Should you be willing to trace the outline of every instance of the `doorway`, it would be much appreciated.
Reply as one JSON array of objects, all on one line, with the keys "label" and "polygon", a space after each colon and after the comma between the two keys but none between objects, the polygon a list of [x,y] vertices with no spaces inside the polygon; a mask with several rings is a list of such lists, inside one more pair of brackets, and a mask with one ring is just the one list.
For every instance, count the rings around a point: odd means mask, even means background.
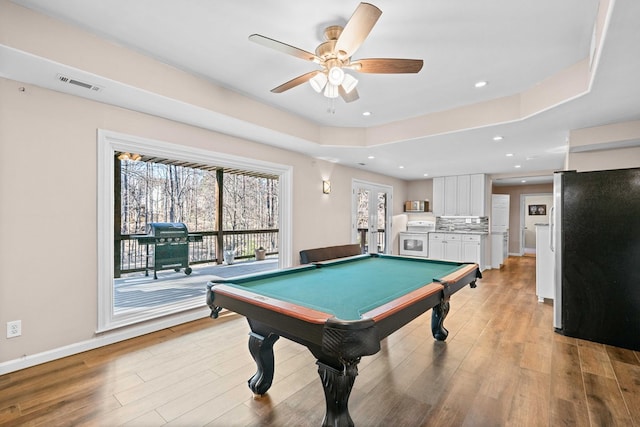
[{"label": "doorway", "polygon": [[389,249],[391,222],[391,215],[389,207],[392,201],[392,187],[357,180],[353,180],[352,185],[352,241],[359,243],[364,253],[390,253]]},{"label": "doorway", "polygon": [[520,225],[521,223],[520,253],[526,255],[535,255],[536,251],[536,224],[549,224],[549,219],[550,209],[553,204],[553,193],[537,193],[535,194],[521,194],[521,211]]}]

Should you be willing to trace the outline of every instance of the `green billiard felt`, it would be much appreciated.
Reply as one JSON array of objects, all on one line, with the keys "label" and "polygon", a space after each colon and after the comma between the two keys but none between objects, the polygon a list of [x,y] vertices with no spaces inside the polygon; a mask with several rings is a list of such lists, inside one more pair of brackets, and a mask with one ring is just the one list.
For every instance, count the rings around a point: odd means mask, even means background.
[{"label": "green billiard felt", "polygon": [[255,293],[332,314],[337,318],[344,320],[359,320],[362,314],[456,271],[462,264],[458,263],[406,258],[391,257],[366,257],[320,267],[274,273],[230,280],[227,285],[248,290]]}]

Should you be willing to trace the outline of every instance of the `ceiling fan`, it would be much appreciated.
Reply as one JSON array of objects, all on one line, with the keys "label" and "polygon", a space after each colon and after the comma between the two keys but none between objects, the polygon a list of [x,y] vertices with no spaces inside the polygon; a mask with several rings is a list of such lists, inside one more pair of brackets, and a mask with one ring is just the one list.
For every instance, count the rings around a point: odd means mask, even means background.
[{"label": "ceiling fan", "polygon": [[351,102],[357,100],[359,96],[356,89],[357,79],[344,71],[345,69],[365,73],[393,74],[398,73],[418,73],[422,68],[424,60],[412,59],[382,58],[352,59],[354,54],[364,41],[383,12],[374,5],[364,2],[359,4],[354,13],[344,27],[336,25],[327,27],[324,31],[325,41],[316,48],[315,54],[267,37],[257,34],[250,35],[249,40],[265,46],[296,57],[313,62],[321,66],[320,70],[312,71],[299,76],[271,90],[274,93],[281,93],[309,81],[314,90],[319,93],[323,92],[325,97],[330,98],[342,97],[345,102]]}]

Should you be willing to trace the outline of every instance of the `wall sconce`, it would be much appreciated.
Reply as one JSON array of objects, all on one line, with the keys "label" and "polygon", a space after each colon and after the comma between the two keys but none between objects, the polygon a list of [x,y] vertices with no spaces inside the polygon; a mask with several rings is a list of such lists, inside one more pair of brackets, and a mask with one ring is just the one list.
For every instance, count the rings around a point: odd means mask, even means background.
[{"label": "wall sconce", "polygon": [[330,194],[331,190],[331,184],[329,180],[323,180],[322,190],[324,194]]}]

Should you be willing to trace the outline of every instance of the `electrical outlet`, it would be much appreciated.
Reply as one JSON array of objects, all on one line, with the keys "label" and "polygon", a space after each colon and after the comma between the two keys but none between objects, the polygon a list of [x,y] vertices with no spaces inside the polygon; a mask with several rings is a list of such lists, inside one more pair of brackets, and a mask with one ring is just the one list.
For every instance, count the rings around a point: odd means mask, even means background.
[{"label": "electrical outlet", "polygon": [[21,320],[15,320],[17,321],[13,321],[7,322],[7,338],[11,338],[21,336]]}]

